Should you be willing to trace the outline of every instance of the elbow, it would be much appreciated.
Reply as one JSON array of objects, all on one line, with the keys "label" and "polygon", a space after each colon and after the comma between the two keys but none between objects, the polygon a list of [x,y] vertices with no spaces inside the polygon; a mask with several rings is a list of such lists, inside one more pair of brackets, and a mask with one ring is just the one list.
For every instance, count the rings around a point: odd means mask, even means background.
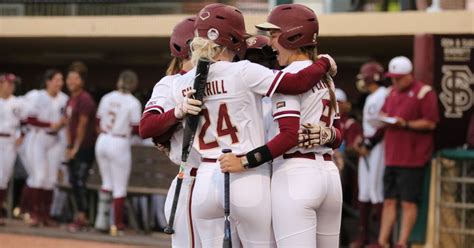
[{"label": "elbow", "polygon": [[432,122],[428,123],[428,130],[430,131],[434,131],[436,129],[437,125],[435,122]]},{"label": "elbow", "polygon": [[140,123],[139,127],[139,131],[138,132],[140,137],[143,139],[151,138],[151,135],[150,135],[148,130],[147,127],[146,123],[142,120]]},{"label": "elbow", "polygon": [[141,119],[139,124],[138,131],[139,136],[143,139],[151,138],[152,136],[150,133],[148,122],[149,122],[148,118],[149,114],[148,116],[145,112],[145,114]]}]

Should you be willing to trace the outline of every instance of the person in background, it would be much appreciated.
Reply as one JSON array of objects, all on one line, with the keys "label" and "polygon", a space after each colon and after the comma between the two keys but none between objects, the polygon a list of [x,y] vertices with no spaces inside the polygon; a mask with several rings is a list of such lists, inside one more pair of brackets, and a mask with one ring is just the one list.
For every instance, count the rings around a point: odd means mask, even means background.
[{"label": "person in background", "polygon": [[433,132],[439,121],[439,117],[436,92],[430,86],[416,80],[412,74],[413,67],[411,62],[407,57],[399,56],[390,60],[387,77],[391,78],[393,88],[388,95],[381,111],[381,116],[386,117],[386,127],[384,135],[385,147],[385,162],[386,166],[384,174],[384,199],[381,226],[377,247],[386,247],[389,243],[391,232],[397,218],[397,204],[401,200],[402,215],[400,235],[398,241],[394,247],[401,248],[408,247],[408,239],[415,223],[418,211],[417,205],[420,201],[422,192],[422,185],[424,180],[425,168],[430,162],[434,148]]},{"label": "person in background", "polygon": [[[13,95],[15,89],[15,85],[20,81],[14,74],[8,73],[0,73],[0,210],[7,195],[7,188],[12,172],[14,166],[18,148],[23,139],[23,135],[18,137],[18,132],[22,120],[26,119],[26,109],[22,101]],[[6,224],[1,218],[2,211],[0,211],[0,227]]]},{"label": "person in background", "polygon": [[[371,225],[373,230],[379,230],[373,225],[379,223],[382,209],[383,195],[383,177],[385,165],[384,162],[384,145],[383,140],[377,138],[376,131],[380,126],[377,121],[380,110],[384,104],[387,93],[387,89],[383,86],[384,72],[383,66],[376,62],[367,62],[361,66],[359,74],[357,76],[358,84],[362,85],[363,90],[369,93],[364,105],[363,112],[363,138],[355,147],[359,156],[358,166],[358,186],[359,192],[358,196],[360,217],[358,227],[358,236],[351,244],[351,248],[360,248],[369,243],[369,232]],[[370,219],[371,214],[375,217]]]},{"label": "person in background", "polygon": [[96,112],[97,106],[91,95],[84,88],[87,76],[87,67],[81,62],[73,62],[68,69],[66,82],[70,95],[66,110],[67,122],[67,129],[68,133],[67,138],[68,142],[66,154],[66,158],[69,159],[69,180],[73,190],[73,194],[77,204],[78,211],[73,222],[68,226],[68,230],[72,232],[76,232],[88,226],[89,224],[86,214],[88,207],[86,183],[89,171],[94,160],[94,149],[96,137],[95,122]]}]

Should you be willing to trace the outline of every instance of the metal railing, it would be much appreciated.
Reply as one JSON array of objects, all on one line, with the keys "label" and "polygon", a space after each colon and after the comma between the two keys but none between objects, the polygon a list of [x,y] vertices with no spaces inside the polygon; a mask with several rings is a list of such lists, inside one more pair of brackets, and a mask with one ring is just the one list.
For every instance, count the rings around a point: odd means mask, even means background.
[{"label": "metal railing", "polygon": [[237,1],[233,0],[227,1],[209,0],[187,1],[177,1],[169,0],[165,1],[149,0],[34,0],[12,0],[10,1],[0,0],[0,16],[69,16],[98,15],[102,16],[113,15],[146,15],[169,14],[195,14],[204,6],[209,3],[218,2],[231,4],[240,8],[247,12],[259,12],[266,13],[268,10],[268,2],[264,0],[255,0]]},{"label": "metal railing", "polygon": [[436,205],[435,216],[436,226],[435,241],[436,247],[444,248],[445,247],[470,248],[474,247],[474,151],[470,150],[443,150],[438,154],[437,159]]}]

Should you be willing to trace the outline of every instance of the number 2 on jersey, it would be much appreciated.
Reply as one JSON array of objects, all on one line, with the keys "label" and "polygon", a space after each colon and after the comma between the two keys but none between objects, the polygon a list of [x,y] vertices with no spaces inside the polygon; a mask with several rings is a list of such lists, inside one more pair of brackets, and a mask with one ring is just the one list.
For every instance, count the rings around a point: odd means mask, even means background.
[{"label": "number 2 on jersey", "polygon": [[[237,134],[238,132],[237,128],[233,125],[228,114],[227,105],[224,103],[219,106],[217,125],[217,133],[218,137],[230,135],[232,140],[232,144],[239,142]],[[207,109],[202,109],[201,112],[205,119],[204,123],[199,134],[199,146],[201,150],[205,150],[215,148],[219,146],[217,140],[209,142],[204,141],[204,139],[206,132],[211,125],[209,113]]]}]

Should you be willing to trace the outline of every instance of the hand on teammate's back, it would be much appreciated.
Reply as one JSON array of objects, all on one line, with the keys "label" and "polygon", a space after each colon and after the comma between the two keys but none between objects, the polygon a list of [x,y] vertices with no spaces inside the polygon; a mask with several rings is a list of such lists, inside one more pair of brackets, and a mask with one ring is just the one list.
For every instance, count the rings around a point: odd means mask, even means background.
[{"label": "hand on teammate's back", "polygon": [[335,131],[333,127],[328,127],[322,126],[318,124],[313,124],[307,123],[303,124],[299,131],[298,144],[299,147],[311,148],[318,145],[324,145],[330,143],[334,140],[335,136]]},{"label": "hand on teammate's back", "polygon": [[188,114],[194,115],[198,115],[199,114],[201,110],[202,102],[198,100],[192,98],[193,94],[197,91],[193,89],[187,92],[185,97],[182,103],[178,104],[175,108],[174,112],[175,116],[177,119],[181,119],[185,117]]}]

